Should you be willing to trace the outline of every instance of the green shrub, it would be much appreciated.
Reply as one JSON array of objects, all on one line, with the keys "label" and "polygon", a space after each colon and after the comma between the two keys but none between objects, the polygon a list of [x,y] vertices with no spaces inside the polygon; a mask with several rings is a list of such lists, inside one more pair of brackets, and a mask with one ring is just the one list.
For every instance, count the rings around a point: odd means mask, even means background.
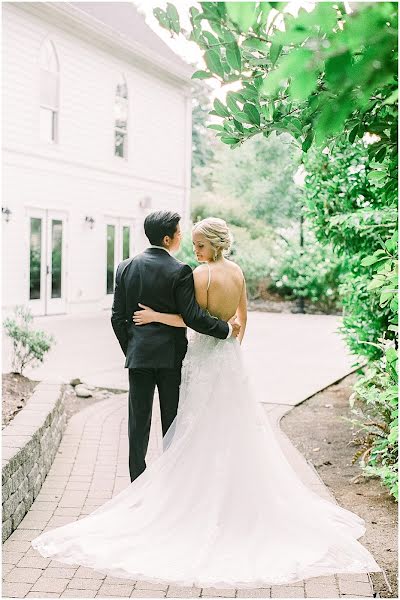
[{"label": "green shrub", "polygon": [[350,442],[359,448],[353,458],[353,464],[358,460],[366,476],[379,477],[394,498],[398,500],[398,483],[397,479],[398,465],[398,415],[397,354],[392,341],[381,341],[377,345],[381,353],[381,358],[373,362],[366,370],[365,374],[356,383],[350,401],[352,412],[356,418],[340,417],[359,427],[355,439]]},{"label": "green shrub", "polygon": [[24,306],[17,306],[14,311],[15,317],[5,319],[3,325],[7,335],[11,338],[13,346],[12,369],[14,373],[22,374],[26,366],[30,364],[35,367],[44,360],[44,356],[50,349],[55,340],[53,337],[40,330],[34,330],[30,328],[30,323],[34,320],[30,310]]},{"label": "green shrub", "polygon": [[271,273],[272,281],[271,289],[289,299],[304,298],[314,303],[327,312],[331,312],[340,308],[338,289],[338,280],[340,275],[342,262],[334,253],[330,247],[324,247],[314,239],[306,242],[302,250],[299,244],[291,241],[280,260]]}]

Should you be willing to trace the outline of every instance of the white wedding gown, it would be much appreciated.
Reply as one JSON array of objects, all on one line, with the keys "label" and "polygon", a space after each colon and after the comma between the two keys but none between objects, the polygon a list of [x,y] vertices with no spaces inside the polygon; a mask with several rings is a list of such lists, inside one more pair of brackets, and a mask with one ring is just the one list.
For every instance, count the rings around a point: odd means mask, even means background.
[{"label": "white wedding gown", "polygon": [[177,416],[164,438],[164,451],[139,477],[120,493],[84,518],[44,533],[31,542],[42,555],[67,563],[84,565],[111,576],[188,586],[230,588],[251,588],[299,581],[307,578],[337,573],[383,571],[370,553],[358,540],[365,532],[365,521],[350,511],[322,498],[303,484],[287,461],[266,415],[256,400],[243,365],[240,344],[235,338],[221,340],[193,332],[183,366],[179,408]]}]

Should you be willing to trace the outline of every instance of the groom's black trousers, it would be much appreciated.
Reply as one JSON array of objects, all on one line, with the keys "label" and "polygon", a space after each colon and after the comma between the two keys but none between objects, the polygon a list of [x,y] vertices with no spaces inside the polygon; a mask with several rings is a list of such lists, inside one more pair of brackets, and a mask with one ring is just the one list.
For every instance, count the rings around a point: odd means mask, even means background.
[{"label": "groom's black trousers", "polygon": [[128,425],[129,447],[129,468],[131,482],[139,476],[146,468],[145,458],[149,440],[154,392],[157,385],[159,397],[163,437],[177,414],[179,398],[179,389],[181,381],[181,366],[174,368],[143,368],[129,369],[129,414]]}]

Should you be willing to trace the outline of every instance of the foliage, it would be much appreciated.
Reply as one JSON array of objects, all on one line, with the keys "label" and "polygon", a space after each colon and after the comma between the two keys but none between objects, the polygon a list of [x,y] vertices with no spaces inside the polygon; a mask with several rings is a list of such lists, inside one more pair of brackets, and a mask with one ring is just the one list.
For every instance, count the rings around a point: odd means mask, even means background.
[{"label": "foliage", "polygon": [[294,182],[293,178],[299,166],[301,155],[301,151],[291,143],[291,138],[286,134],[278,137],[273,134],[267,139],[260,137],[249,140],[247,144],[238,148],[235,153],[231,153],[226,147],[221,144],[214,151],[214,190],[217,195],[223,195],[237,198],[250,216],[255,220],[275,228],[286,226],[291,222],[299,218],[302,192]]},{"label": "foliage", "polygon": [[[223,143],[235,147],[250,137],[260,133],[268,137],[273,129],[279,134],[285,130],[292,135],[305,152],[313,143],[319,146],[343,130],[352,138],[364,131],[364,115],[371,114],[375,106],[385,100],[388,105],[396,101],[397,3],[393,2],[352,4],[353,13],[347,14],[344,3],[319,2],[310,13],[301,7],[296,17],[284,11],[286,3],[260,2],[202,2],[198,7],[190,7],[191,31],[189,36],[203,51],[207,69],[195,72],[193,78],[203,79],[212,77],[223,83],[240,81],[242,86],[237,92],[228,92],[225,104],[216,98],[212,113],[224,119],[221,125],[212,126]],[[157,8],[154,13],[160,24],[173,34],[182,33],[177,16],[168,4],[167,12]],[[386,86],[388,90],[378,100],[373,96],[375,91]]]},{"label": "foliage", "polygon": [[15,317],[5,319],[3,325],[7,335],[12,339],[13,347],[12,371],[22,375],[23,371],[27,365],[37,366],[44,360],[44,356],[50,349],[55,340],[44,332],[39,330],[34,330],[30,328],[30,323],[34,320],[30,310],[24,306],[17,306],[14,311]]},{"label": "foliage", "polygon": [[358,460],[366,476],[378,476],[394,497],[398,500],[398,484],[397,480],[398,462],[398,386],[397,355],[393,343],[381,339],[378,345],[381,352],[381,358],[373,363],[367,370],[366,374],[356,382],[350,402],[355,419],[342,418],[359,427],[355,438],[350,442],[359,448],[353,458],[353,463]]},{"label": "foliage", "polygon": [[334,253],[331,248],[323,246],[317,242],[312,234],[308,231],[303,248],[291,241],[281,260],[272,272],[273,289],[282,295],[291,299],[303,297],[316,304],[322,309],[329,313],[340,309],[339,298],[337,283],[340,276],[342,262]]},{"label": "foliage", "polygon": [[372,359],[380,357],[380,350],[368,341],[376,342],[383,332],[390,329],[390,308],[388,303],[380,305],[378,296],[372,293],[369,285],[375,259],[366,257],[385,254],[385,239],[395,231],[397,223],[397,207],[395,203],[395,197],[385,198],[375,182],[368,179],[370,161],[370,147],[361,141],[354,142],[351,146],[345,139],[338,139],[333,149],[322,153],[311,148],[304,160],[307,174],[305,180],[305,217],[312,225],[316,236],[321,244],[333,244],[335,251],[342,259],[342,268],[339,289],[343,307],[343,325],[338,330],[343,333],[352,352]]}]

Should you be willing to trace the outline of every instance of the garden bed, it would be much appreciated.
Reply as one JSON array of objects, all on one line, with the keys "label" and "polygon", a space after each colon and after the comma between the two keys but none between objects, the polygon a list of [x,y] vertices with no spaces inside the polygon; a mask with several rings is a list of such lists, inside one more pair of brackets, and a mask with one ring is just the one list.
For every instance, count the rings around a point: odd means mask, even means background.
[{"label": "garden bed", "polygon": [[2,428],[9,424],[18,412],[23,408],[39,382],[30,379],[17,373],[8,373],[2,375]]},{"label": "garden bed", "polygon": [[281,428],[303,455],[312,462],[324,482],[331,490],[339,505],[357,514],[366,521],[367,530],[361,541],[372,553],[378,564],[385,569],[393,591],[389,593],[383,575],[379,573],[371,573],[375,591],[383,598],[398,598],[397,569],[397,504],[377,478],[365,478],[361,475],[357,483],[351,480],[362,472],[359,464],[352,464],[352,458],[357,448],[349,445],[353,433],[351,424],[338,417],[343,416],[352,417],[348,400],[358,375],[351,374],[339,382],[327,388],[291,410],[280,421]]}]

